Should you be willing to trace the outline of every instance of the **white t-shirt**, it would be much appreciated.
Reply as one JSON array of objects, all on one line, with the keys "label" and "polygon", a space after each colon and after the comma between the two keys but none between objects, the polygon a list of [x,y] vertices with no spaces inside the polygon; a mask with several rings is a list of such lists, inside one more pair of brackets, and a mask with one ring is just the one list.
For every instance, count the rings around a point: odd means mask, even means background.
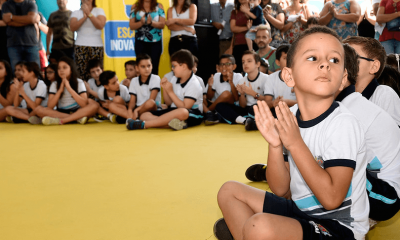
[{"label": "white t-shirt", "polygon": [[131,81],[129,88],[129,94],[137,96],[136,97],[136,106],[140,106],[150,99],[151,91],[154,90],[158,90],[158,93],[155,100],[157,106],[160,106],[161,102],[160,84],[161,78],[157,75],[151,74],[148,78],[145,83],[142,83],[141,78],[141,76],[133,78]]},{"label": "white t-shirt", "polygon": [[[75,45],[80,46],[101,47],[103,47],[103,42],[101,37],[102,33],[102,30],[96,28],[93,24],[89,18],[88,17],[85,21],[77,31],[77,37],[75,41]],[[106,16],[103,9],[95,7],[96,8],[93,8],[91,12],[95,17],[100,16],[98,15]],[[77,18],[78,21],[83,18],[83,11],[81,10],[76,10],[71,14],[71,18]]]},{"label": "white t-shirt", "polygon": [[203,90],[203,95],[206,95],[207,94],[206,85],[205,87],[204,82],[202,78],[196,75],[195,75],[199,81],[200,84]]},{"label": "white t-shirt", "polygon": [[272,96],[273,100],[281,96],[285,99],[297,101],[294,91],[292,93],[292,88],[288,87],[285,82],[281,79],[281,71],[277,71],[268,76],[266,82],[265,80],[264,92],[264,96]]},{"label": "white t-shirt", "polygon": [[[130,100],[130,95],[128,89],[125,85],[120,84],[119,87],[119,91],[116,92],[115,96],[121,96],[121,97],[127,104]],[[98,96],[101,101],[105,101],[108,100],[113,101],[113,98],[112,98],[107,95],[107,90],[103,87],[105,86],[100,86],[98,92]]]},{"label": "white t-shirt", "polygon": [[36,101],[36,98],[41,98],[42,100],[41,104],[40,105],[44,107],[47,107],[48,98],[47,91],[47,87],[43,80],[38,79],[38,81],[35,87],[32,89],[29,82],[25,82],[23,85],[24,90],[27,96],[34,102]]},{"label": "white t-shirt", "polygon": [[163,76],[165,77],[163,78],[167,78],[169,82],[171,82],[173,75],[174,77],[174,72],[172,71],[170,72],[169,72]]},{"label": "white t-shirt", "polygon": [[[203,112],[203,90],[197,77],[192,73],[192,74],[189,79],[185,83],[181,84],[180,82],[180,78],[178,78],[174,76],[171,81],[175,95],[182,101],[186,98],[192,99],[196,101],[195,102],[191,109],[198,109],[202,114]],[[171,107],[176,107],[175,103],[171,103]]]},{"label": "white t-shirt", "polygon": [[[214,101],[225,91],[227,91],[232,92],[231,87],[231,86],[228,81],[224,81],[221,73],[216,73],[214,76],[214,81],[212,86],[212,90],[215,92],[212,101]],[[232,79],[234,86],[238,86],[237,85],[243,77],[240,73],[234,73],[233,75],[233,79]]]},{"label": "white t-shirt", "polygon": [[365,158],[366,150],[364,132],[357,120],[343,105],[333,101],[332,106],[324,113],[318,117],[309,121],[301,121],[297,103],[289,109],[296,115],[302,138],[320,167],[324,169],[331,167],[339,166],[350,167],[354,169],[351,184],[345,198],[339,208],[329,211],[324,208],[313,193],[302,176],[293,159],[291,153],[286,150],[287,157],[290,168],[290,188],[293,200],[299,209],[310,216],[319,219],[328,219],[335,220],[353,231],[355,239],[359,240],[364,238],[369,229],[368,214],[369,216],[369,203],[365,187],[366,185],[366,172],[367,162]]},{"label": "white t-shirt", "polygon": [[398,126],[400,126],[400,99],[396,92],[390,87],[385,85],[379,85],[369,99],[369,100],[377,105],[387,112],[394,119]]},{"label": "white t-shirt", "polygon": [[[238,84],[242,84],[245,83],[247,87],[248,86],[251,86],[248,84],[251,84],[252,89],[256,92],[261,95],[263,95],[265,84],[265,83],[267,80],[268,75],[261,72],[260,71],[255,80],[250,80],[249,81],[248,76],[244,77],[240,80]],[[247,105],[247,106],[251,106],[257,104],[257,100],[252,96],[250,95],[246,95]]]},{"label": "white t-shirt", "polygon": [[[67,89],[68,88],[64,87],[64,90],[62,95],[58,101],[57,106],[57,108],[66,110],[70,110],[80,108],[79,104],[78,104]],[[77,78],[78,84],[77,91],[78,95],[79,95],[86,92],[86,88],[84,83],[82,79]],[[55,80],[50,86],[49,94],[56,94],[58,89],[57,88],[57,83]]]},{"label": "white t-shirt", "polygon": [[96,80],[94,78],[90,78],[88,81],[88,83],[91,89],[97,93],[102,86],[101,84],[97,85]]}]

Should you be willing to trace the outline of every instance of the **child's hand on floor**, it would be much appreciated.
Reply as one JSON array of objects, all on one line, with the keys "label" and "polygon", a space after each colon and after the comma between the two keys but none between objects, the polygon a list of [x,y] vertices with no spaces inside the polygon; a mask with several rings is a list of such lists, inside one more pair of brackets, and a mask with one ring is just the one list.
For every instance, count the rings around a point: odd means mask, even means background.
[{"label": "child's hand on floor", "polygon": [[281,147],[282,143],[278,133],[276,129],[275,130],[275,126],[274,122],[275,120],[268,106],[265,101],[257,101],[257,105],[254,105],[253,107],[255,114],[255,121],[258,128],[260,132],[264,138],[269,144],[272,147],[276,148]]},{"label": "child's hand on floor", "polygon": [[282,142],[286,149],[290,151],[293,146],[299,146],[299,142],[303,142],[298,125],[296,117],[293,114],[286,103],[281,101],[275,109],[276,113],[278,119],[275,119],[275,124],[277,131],[278,129],[279,136]]}]

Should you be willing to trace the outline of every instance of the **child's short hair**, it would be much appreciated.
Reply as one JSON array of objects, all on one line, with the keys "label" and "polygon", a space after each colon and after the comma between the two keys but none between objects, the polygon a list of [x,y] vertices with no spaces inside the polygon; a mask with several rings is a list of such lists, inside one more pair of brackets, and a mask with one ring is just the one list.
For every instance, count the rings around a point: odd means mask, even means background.
[{"label": "child's short hair", "polygon": [[116,75],[117,74],[113,71],[104,71],[100,74],[99,79],[102,86],[107,85],[109,84],[109,80],[115,77]]},{"label": "child's short hair", "polygon": [[386,65],[379,78],[377,79],[379,84],[390,86],[397,94],[399,97],[400,95],[400,83],[398,82],[400,78],[400,73],[397,69],[392,67],[393,66]]},{"label": "child's short hair", "polygon": [[309,28],[309,25],[315,24],[313,25],[319,25],[319,18],[313,16],[309,18],[308,19],[306,24],[306,28]]},{"label": "child's short hair", "polygon": [[351,46],[347,44],[343,44],[344,49],[345,53],[345,67],[347,70],[348,75],[347,77],[349,81],[352,85],[355,85],[358,74],[359,68],[359,60],[357,52]]},{"label": "child's short hair", "polygon": [[375,73],[375,78],[379,78],[379,77],[383,70],[386,62],[386,53],[384,48],[381,43],[377,40],[372,38],[366,37],[353,36],[343,40],[343,43],[353,44],[356,45],[361,46],[363,53],[364,51],[367,55],[368,56],[363,56],[371,59],[375,59],[379,61],[380,62],[380,66],[379,70]]},{"label": "child's short hair", "polygon": [[137,62],[133,60],[130,60],[126,62],[125,63],[124,65],[126,69],[127,65],[133,66],[133,67],[137,66]]},{"label": "child's short hair", "polygon": [[87,71],[90,72],[90,70],[94,68],[99,67],[102,69],[103,69],[103,65],[102,61],[99,60],[101,59],[96,58],[94,59],[92,59],[88,61],[87,67]]},{"label": "child's short hair", "polygon": [[20,61],[16,63],[15,66],[15,67],[19,66],[23,66],[25,63],[25,61]]},{"label": "child's short hair", "polygon": [[138,54],[136,60],[136,64],[139,65],[142,60],[150,60],[151,63],[151,58],[148,54],[142,53],[140,54]]},{"label": "child's short hair", "polygon": [[222,54],[219,59],[219,61],[220,63],[222,59],[228,59],[232,64],[236,64],[234,56],[229,54]]},{"label": "child's short hair", "polygon": [[399,64],[400,60],[400,54],[391,54],[387,55],[386,61],[386,65],[389,65],[396,69],[400,72]]},{"label": "child's short hair", "polygon": [[304,32],[300,33],[292,43],[287,54],[287,67],[291,68],[292,66],[293,68],[294,58],[298,46],[302,39],[310,35],[320,33],[328,34],[334,37],[340,42],[342,42],[341,41],[337,33],[333,30],[325,26],[318,26],[308,29],[307,28]]},{"label": "child's short hair", "polygon": [[193,54],[193,59],[195,64],[198,66],[199,62],[199,59],[195,56]]},{"label": "child's short hair", "polygon": [[256,53],[254,51],[246,50],[245,52],[244,50],[242,57],[245,55],[252,55],[254,57],[255,61],[255,63],[257,63],[261,62],[261,57]]},{"label": "child's short hair", "polygon": [[36,78],[41,79],[43,79],[43,77],[41,73],[39,65],[35,62],[22,62],[24,63],[20,64],[26,68],[28,72],[32,72],[34,73]]},{"label": "child's short hair", "polygon": [[269,68],[269,64],[267,60],[263,58],[262,57],[260,64],[261,62],[260,67],[264,67],[266,70],[266,74],[268,74]]},{"label": "child's short hair", "polygon": [[176,62],[180,64],[186,64],[189,69],[192,69],[194,66],[194,59],[192,54],[189,50],[183,49],[181,49],[173,54],[171,57],[171,62],[175,61]]},{"label": "child's short hair", "polygon": [[280,61],[280,59],[282,55],[282,53],[286,53],[287,54],[289,50],[290,46],[291,45],[286,44],[284,45],[280,45],[277,49],[275,55],[277,60]]},{"label": "child's short hair", "polygon": [[259,25],[256,29],[256,35],[257,33],[257,32],[262,30],[266,30],[269,37],[271,37],[271,29],[269,25],[267,25],[261,24],[263,25]]}]

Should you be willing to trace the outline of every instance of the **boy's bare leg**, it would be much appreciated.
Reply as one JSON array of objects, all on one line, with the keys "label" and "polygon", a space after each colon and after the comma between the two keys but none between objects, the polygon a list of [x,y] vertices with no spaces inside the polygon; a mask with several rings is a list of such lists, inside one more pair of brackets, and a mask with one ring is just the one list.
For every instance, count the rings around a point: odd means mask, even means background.
[{"label": "boy's bare leg", "polygon": [[232,104],[234,103],[234,99],[231,92],[227,91],[225,91],[207,108],[211,111],[214,111],[217,104],[222,102],[226,102],[227,103]]},{"label": "boy's bare leg", "polygon": [[98,103],[91,99],[90,100],[89,98],[88,103],[85,107],[79,109],[75,112],[65,117],[59,118],[61,119],[63,124],[70,122],[75,121],[84,117],[90,117],[92,116],[98,111],[99,105]]},{"label": "boy's bare leg", "polygon": [[64,118],[68,116],[69,116],[69,114],[60,112],[46,107],[39,106],[37,107],[36,107],[34,111],[36,112],[37,116],[40,116],[38,117],[42,118],[46,116],[47,116],[55,118]]},{"label": "boy's bare leg", "polygon": [[6,112],[5,108],[1,109],[0,110],[0,123],[2,120],[3,122],[6,117],[7,116],[8,116],[7,112]]},{"label": "boy's bare leg", "polygon": [[17,108],[12,106],[8,106],[5,108],[7,115],[8,115],[24,120],[28,120],[28,119],[30,116],[28,110],[26,109]]},{"label": "boy's bare leg", "polygon": [[147,100],[141,107],[140,105],[139,116],[144,113],[147,112],[151,111],[155,111],[157,110],[157,106],[155,101],[152,99]]},{"label": "boy's bare leg", "polygon": [[168,127],[168,123],[173,119],[176,118],[182,121],[188,119],[189,115],[189,113],[187,109],[183,108],[179,108],[164,114],[158,117],[153,115],[150,113],[145,113],[139,118],[143,121],[145,121],[145,128],[161,128]]},{"label": "boy's bare leg", "polygon": [[106,116],[110,113],[103,108],[104,107],[99,106],[97,113],[105,117],[108,117]]}]

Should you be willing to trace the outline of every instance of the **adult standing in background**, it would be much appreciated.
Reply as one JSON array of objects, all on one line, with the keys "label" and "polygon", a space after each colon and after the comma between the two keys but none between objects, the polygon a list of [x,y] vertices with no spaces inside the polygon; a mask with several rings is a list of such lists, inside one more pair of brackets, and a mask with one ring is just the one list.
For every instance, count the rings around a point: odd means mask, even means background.
[{"label": "adult standing in background", "polygon": [[70,57],[68,58],[74,59],[74,34],[72,30],[71,32],[70,25],[70,19],[72,11],[68,10],[67,7],[68,0],[57,0],[57,4],[59,9],[51,14],[48,21],[48,26],[49,28],[47,36],[47,47],[46,47],[48,56],[50,54],[50,50],[51,38],[52,40],[52,44],[51,51],[56,50],[64,53],[64,55]]},{"label": "adult standing in background", "polygon": [[41,35],[41,30],[44,34],[48,34],[48,30],[47,21],[46,19],[41,12],[38,12],[38,17],[39,15],[40,19],[36,26],[36,29],[38,37],[38,46],[40,62],[40,69],[43,76],[44,74],[46,66],[47,68],[48,60],[46,54],[46,50],[42,42]]},{"label": "adult standing in background", "polygon": [[271,3],[271,0],[264,0],[262,1],[263,9],[263,13],[265,18],[268,22],[270,25],[271,42],[270,42],[269,46],[276,48],[283,44],[287,44],[287,43],[283,38],[280,31],[284,26],[285,16],[285,14],[280,5],[275,3]]},{"label": "adult standing in background", "polygon": [[2,5],[8,0],[0,0],[0,60],[5,60],[9,62],[10,60],[8,56],[7,43],[7,32],[6,34],[7,27],[6,23],[2,20]]},{"label": "adult standing in background", "polygon": [[366,0],[360,5],[361,11],[360,18],[357,22],[358,28],[358,32],[359,36],[368,37],[374,38],[375,34],[375,28],[374,26],[376,22],[376,18],[373,12],[372,4],[372,0]]},{"label": "adult standing in background", "polygon": [[385,48],[386,54],[400,54],[400,32],[398,27],[396,31],[388,31],[388,23],[396,18],[399,22],[400,12],[400,1],[388,0],[381,0],[376,18],[376,21],[381,24],[386,23],[383,31],[379,38],[379,40],[384,48]]},{"label": "adult standing in background", "polygon": [[[291,44],[294,40],[298,34],[304,31],[307,20],[311,15],[311,12],[307,5],[303,5],[300,1],[301,0],[293,0],[292,5],[291,5],[285,9],[285,24],[281,31],[284,35],[284,39]],[[293,19],[288,18],[293,16],[296,15],[297,19],[293,21],[292,22]]]},{"label": "adult standing in background", "polygon": [[16,63],[22,61],[35,62],[40,65],[37,33],[35,26],[39,21],[38,13],[36,4],[34,2],[27,0],[9,0],[2,4],[2,14],[3,20],[7,25],[7,42],[8,54],[10,59],[10,63],[14,71]]},{"label": "adult standing in background", "polygon": [[198,45],[196,33],[194,26],[197,19],[197,8],[195,4],[191,4],[189,0],[173,0],[173,6],[168,9],[166,25],[171,31],[171,38],[169,44],[169,52],[170,56],[177,51],[181,49],[185,49],[189,50],[192,54],[197,55],[198,51]]},{"label": "adult standing in background", "polygon": [[226,53],[227,50],[231,47],[232,41],[232,33],[229,22],[234,5],[226,0],[219,0],[219,2],[211,5],[211,15],[212,25],[218,30],[219,36],[219,56]]},{"label": "adult standing in background", "polygon": [[157,0],[138,0],[133,7],[133,9],[131,12],[130,21],[129,25],[131,30],[135,30],[135,50],[136,56],[142,53],[148,54],[151,58],[153,67],[152,69],[152,73],[158,75],[159,64],[160,58],[162,51],[162,31],[165,25],[165,14],[163,6],[161,3],[157,3]]},{"label": "adult standing in background", "polygon": [[77,31],[77,36],[74,50],[75,58],[75,62],[77,65],[79,74],[82,79],[86,81],[90,78],[90,74],[86,67],[89,60],[96,58],[103,62],[104,54],[104,49],[101,34],[106,22],[106,17],[103,9],[96,7],[96,0],[81,0],[81,9],[73,12],[71,15],[70,26],[71,31]]}]

